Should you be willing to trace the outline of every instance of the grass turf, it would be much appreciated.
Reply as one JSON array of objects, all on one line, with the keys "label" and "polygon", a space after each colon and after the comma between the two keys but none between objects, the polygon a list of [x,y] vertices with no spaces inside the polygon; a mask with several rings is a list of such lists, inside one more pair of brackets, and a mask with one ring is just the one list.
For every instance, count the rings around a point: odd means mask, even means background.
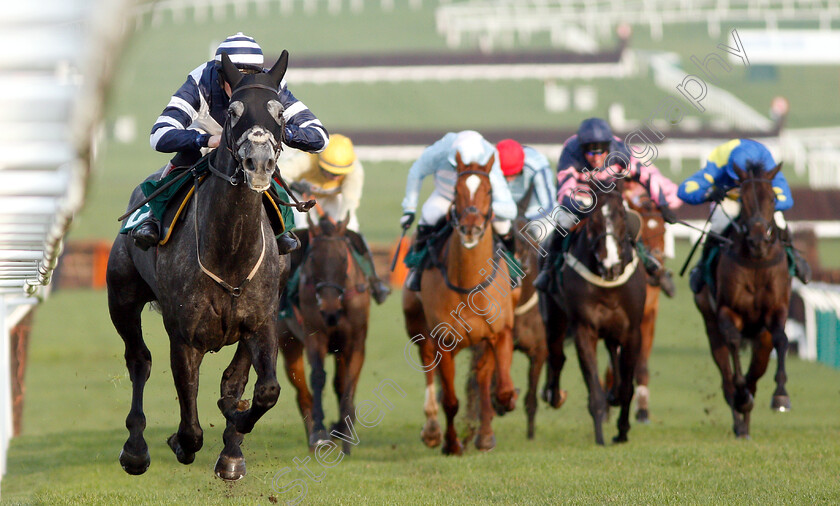
[{"label": "grass turf", "polygon": [[[835,503],[840,501],[840,445],[836,419],[840,408],[840,371],[793,358],[787,363],[793,412],[778,415],[769,410],[775,361],[760,382],[753,419],[751,441],[736,441],[731,432],[731,417],[720,392],[720,377],[710,357],[701,321],[682,279],[676,300],[663,299],[651,365],[651,425],[633,424],[629,444],[595,447],[584,387],[572,346],[566,346],[569,357],[562,380],[570,399],[558,412],[539,405],[536,439],[526,440],[523,407],[494,422],[498,445],[491,453],[480,453],[471,448],[463,458],[447,458],[423,446],[418,437],[423,420],[423,375],[406,366],[403,351],[407,343],[396,293],[383,307],[373,307],[366,359],[355,400],[377,400],[372,392],[383,379],[392,379],[407,393],[405,398],[390,394],[394,407],[375,428],[357,427],[360,445],[336,467],[324,470],[312,460],[308,468],[323,475],[321,482],[313,482],[292,461],[309,457],[292,388],[283,376],[280,401],[246,438],[244,448],[249,473],[243,481],[229,485],[213,477],[212,468],[221,446],[222,417],[215,405],[221,373],[232,355],[232,347],[206,356],[202,369],[199,409],[206,444],[191,467],[178,464],[164,440],[178,425],[178,405],[168,363],[168,343],[157,313],[144,313],[144,326],[154,362],[144,400],[152,465],[143,477],[127,476],[116,459],[127,434],[123,424],[130,403],[130,387],[122,357],[122,344],[108,320],[105,294],[101,291],[57,291],[38,309],[32,334],[23,435],[11,443],[7,474],[2,483],[3,503],[96,504],[264,504],[295,499],[298,489],[281,494],[271,488],[277,472],[290,468],[275,484],[278,490],[298,478],[307,484],[306,502],[314,504],[457,503],[714,503]],[[513,378],[524,396],[526,359],[515,355]],[[336,418],[335,394],[325,393],[327,422]],[[463,385],[468,353],[458,355],[459,384]],[[615,434],[615,411],[604,432],[607,439]],[[677,258],[684,258],[687,249],[681,244]]]}]

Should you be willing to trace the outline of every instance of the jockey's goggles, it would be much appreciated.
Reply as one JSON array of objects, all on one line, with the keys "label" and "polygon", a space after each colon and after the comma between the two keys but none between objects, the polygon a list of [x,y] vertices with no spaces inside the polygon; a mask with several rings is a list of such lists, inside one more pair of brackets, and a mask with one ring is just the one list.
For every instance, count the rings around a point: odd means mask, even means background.
[{"label": "jockey's goggles", "polygon": [[604,154],[609,152],[609,143],[591,143],[583,146],[583,150],[586,155],[591,156]]}]

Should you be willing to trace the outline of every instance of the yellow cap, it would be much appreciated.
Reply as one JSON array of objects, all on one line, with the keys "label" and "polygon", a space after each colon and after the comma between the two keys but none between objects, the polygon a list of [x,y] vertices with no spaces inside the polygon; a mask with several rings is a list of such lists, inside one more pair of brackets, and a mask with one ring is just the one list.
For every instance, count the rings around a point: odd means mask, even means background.
[{"label": "yellow cap", "polygon": [[333,174],[340,175],[347,174],[353,170],[353,165],[356,159],[352,141],[347,137],[340,134],[335,134],[330,136],[330,142],[324,151],[319,154],[319,166],[323,169]]}]

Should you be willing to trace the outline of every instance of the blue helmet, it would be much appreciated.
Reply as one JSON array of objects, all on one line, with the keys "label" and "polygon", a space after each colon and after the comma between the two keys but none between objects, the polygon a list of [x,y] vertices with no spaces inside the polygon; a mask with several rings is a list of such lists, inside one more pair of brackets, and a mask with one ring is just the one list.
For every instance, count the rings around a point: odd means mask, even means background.
[{"label": "blue helmet", "polygon": [[226,53],[234,65],[240,69],[250,69],[262,72],[264,63],[264,56],[261,47],[257,44],[253,38],[239,32],[234,35],[228,37],[220,44],[215,53],[214,61],[221,63],[221,53]]},{"label": "blue helmet", "polygon": [[776,163],[770,151],[762,144],[751,139],[736,139],[723,146],[731,146],[731,150],[726,161],[718,160],[725,164],[723,167],[729,177],[734,181],[740,180],[734,170],[736,164],[743,170],[747,170],[752,166],[761,166],[765,172],[775,169]]},{"label": "blue helmet", "polygon": [[613,139],[613,134],[609,125],[605,120],[598,118],[590,118],[585,120],[581,123],[577,133],[578,141],[582,146],[587,144],[596,143],[610,143]]}]

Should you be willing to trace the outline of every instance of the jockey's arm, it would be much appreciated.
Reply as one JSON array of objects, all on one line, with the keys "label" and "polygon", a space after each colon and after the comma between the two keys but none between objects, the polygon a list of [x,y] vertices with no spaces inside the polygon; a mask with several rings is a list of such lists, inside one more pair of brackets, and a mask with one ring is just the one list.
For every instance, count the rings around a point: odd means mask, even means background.
[{"label": "jockey's arm", "polygon": [[532,148],[526,146],[525,151],[526,155],[525,170],[532,172],[533,189],[533,198],[531,204],[526,211],[525,216],[528,220],[532,220],[540,218],[544,215],[538,211],[541,207],[546,213],[551,213],[552,209],[556,204],[556,188],[550,164],[546,157]]},{"label": "jockey's arm", "polygon": [[329,135],[318,118],[312,113],[304,103],[295,98],[285,85],[284,80],[278,92],[284,110],[283,115],[286,121],[285,136],[285,144],[298,150],[314,153],[319,153],[325,149],[329,141]]},{"label": "jockey's arm", "polygon": [[722,169],[711,161],[707,161],[706,166],[692,175],[680,184],[678,188],[678,195],[681,200],[689,204],[696,205],[701,204],[709,200],[709,195],[716,183],[722,176]]},{"label": "jockey's arm", "polygon": [[517,207],[500,167],[497,156],[489,173],[489,177],[492,189],[492,209],[497,220],[515,220],[517,213]]},{"label": "jockey's arm", "polygon": [[412,213],[416,211],[423,180],[427,176],[434,174],[438,167],[448,166],[447,155],[456,134],[450,133],[425,149],[418,159],[413,163],[408,173],[407,179],[405,196],[402,202],[403,213]]},{"label": "jockey's arm", "polygon": [[302,181],[306,174],[311,172],[318,162],[317,155],[296,151],[292,151],[293,154],[287,155],[285,151],[278,160],[278,168],[284,180],[289,183]]},{"label": "jockey's arm", "polygon": [[342,197],[340,211],[337,219],[343,219],[345,215],[348,211],[353,212],[359,207],[361,199],[364,180],[364,170],[362,164],[356,159],[353,170],[345,176],[340,187],[340,193]]},{"label": "jockey's arm", "polygon": [[157,151],[167,153],[186,151],[200,151],[202,147],[207,147],[210,134],[202,133],[196,130],[188,129],[193,122],[198,117],[201,101],[201,93],[197,83],[205,66],[203,65],[191,73],[183,84],[172,96],[169,102],[155,122],[150,133],[150,146]]},{"label": "jockey's arm", "polygon": [[635,158],[631,156],[631,176],[642,184],[647,190],[650,196],[659,207],[667,207],[671,209],[676,209],[682,205],[682,201],[678,196],[678,186],[673,182],[662,174],[654,164],[645,165]]},{"label": "jockey's arm", "polygon": [[793,207],[794,202],[789,185],[781,170],[776,175],[772,181],[772,187],[776,195],[776,200],[775,209],[778,211],[785,211]]}]

